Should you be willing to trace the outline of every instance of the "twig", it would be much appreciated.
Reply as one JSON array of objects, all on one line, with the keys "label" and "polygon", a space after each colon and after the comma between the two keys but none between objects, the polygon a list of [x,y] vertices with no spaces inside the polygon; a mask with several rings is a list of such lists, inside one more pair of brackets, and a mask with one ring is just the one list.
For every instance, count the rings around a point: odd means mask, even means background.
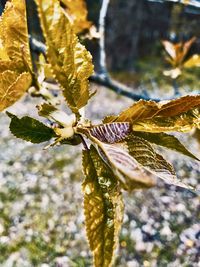
[{"label": "twig", "polygon": [[182,3],[181,4],[193,6],[199,8],[200,6],[199,0],[193,0],[189,1],[181,0],[147,0],[150,2],[158,2],[162,3],[167,2]]},{"label": "twig", "polygon": [[174,95],[175,97],[180,95],[179,88],[178,84],[176,79],[173,79],[172,83],[174,91]]},{"label": "twig", "polygon": [[84,149],[88,151],[89,149],[85,140],[83,136],[81,134],[78,136],[80,136]]},{"label": "twig", "polygon": [[99,42],[99,49],[100,49],[99,53],[100,59],[99,57],[100,69],[100,73],[103,75],[108,76],[108,74],[106,64],[106,60],[105,43],[105,21],[108,8],[108,7],[110,0],[102,0],[102,4],[100,12],[99,21],[99,31],[100,35]]},{"label": "twig", "polygon": [[99,74],[95,74],[90,77],[90,81],[95,83],[106,87],[120,95],[127,97],[136,101],[140,100],[141,99],[146,100],[150,100],[158,102],[162,99],[152,98],[144,94],[136,94],[132,92],[133,90],[133,88],[131,88],[123,84],[108,77],[103,76]]}]

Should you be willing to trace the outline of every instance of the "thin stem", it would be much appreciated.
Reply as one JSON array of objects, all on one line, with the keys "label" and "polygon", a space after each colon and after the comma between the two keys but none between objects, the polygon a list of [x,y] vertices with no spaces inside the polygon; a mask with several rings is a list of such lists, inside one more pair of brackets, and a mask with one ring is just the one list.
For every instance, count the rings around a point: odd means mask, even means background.
[{"label": "thin stem", "polygon": [[174,95],[175,97],[180,95],[179,88],[178,84],[176,79],[173,79],[173,83],[172,81],[174,91]]},{"label": "thin stem", "polygon": [[115,92],[119,95],[121,95],[129,98],[135,101],[137,101],[141,99],[148,100],[152,100],[158,102],[162,99],[156,98],[152,98],[145,94],[137,94],[133,92],[133,88],[127,86],[123,84],[108,77],[102,77],[104,76],[97,74],[95,74],[90,77],[90,81],[103,86]]},{"label": "thin stem", "polygon": [[108,8],[110,0],[102,0],[102,4],[100,12],[99,21],[99,29],[100,37],[99,41],[100,55],[100,65],[101,71],[100,69],[101,74],[108,75],[107,71],[106,62],[105,42],[105,21]]},{"label": "thin stem", "polygon": [[171,2],[180,3],[185,5],[189,5],[199,8],[200,6],[200,4],[198,0],[189,1],[181,0],[147,0],[150,2],[159,2],[163,3],[167,1],[167,2]]},{"label": "thin stem", "polygon": [[86,142],[84,138],[80,133],[79,135],[80,137],[84,148],[85,150],[89,150],[89,149]]}]

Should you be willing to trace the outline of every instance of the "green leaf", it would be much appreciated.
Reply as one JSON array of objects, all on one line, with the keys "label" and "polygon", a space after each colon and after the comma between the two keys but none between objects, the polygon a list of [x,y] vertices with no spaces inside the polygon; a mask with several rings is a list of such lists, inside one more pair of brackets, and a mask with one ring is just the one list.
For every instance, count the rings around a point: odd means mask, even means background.
[{"label": "green leaf", "polygon": [[112,171],[102,160],[95,148],[92,145],[90,151],[83,151],[83,169],[86,177],[83,184],[84,200],[84,209],[86,224],[86,229],[90,247],[94,255],[94,267],[111,267],[113,260],[113,254],[118,242],[118,237],[123,219],[123,211],[124,207],[118,183]]},{"label": "green leaf", "polygon": [[16,116],[8,112],[7,113],[10,118],[11,118],[10,129],[13,135],[26,141],[29,141],[33,143],[39,143],[47,141],[56,136],[53,130],[37,120],[27,116],[23,117],[20,119]]},{"label": "green leaf", "polygon": [[126,140],[126,141],[128,152],[142,167],[151,173],[160,178],[163,179],[166,183],[171,184],[182,187],[184,188],[193,190],[192,186],[187,185],[182,182],[177,178],[174,170],[171,164],[166,161],[161,155],[157,154],[149,142],[148,142],[142,138],[135,136],[132,133]]},{"label": "green leaf", "polygon": [[194,159],[199,160],[198,158],[189,151],[187,149],[177,138],[171,135],[165,134],[167,133],[156,133],[138,132],[134,132],[134,135],[142,138],[146,140],[151,143],[155,144],[159,146],[162,146],[175,151],[183,154]]},{"label": "green leaf", "polygon": [[78,113],[79,109],[86,105],[90,96],[88,79],[93,72],[92,58],[90,54],[83,45],[80,44],[77,37],[73,32],[73,27],[70,22],[66,12],[61,8],[58,0],[35,0],[38,6],[38,10],[43,31],[46,39],[47,49],[47,58],[56,79],[62,88],[63,94],[69,106],[74,113]]}]

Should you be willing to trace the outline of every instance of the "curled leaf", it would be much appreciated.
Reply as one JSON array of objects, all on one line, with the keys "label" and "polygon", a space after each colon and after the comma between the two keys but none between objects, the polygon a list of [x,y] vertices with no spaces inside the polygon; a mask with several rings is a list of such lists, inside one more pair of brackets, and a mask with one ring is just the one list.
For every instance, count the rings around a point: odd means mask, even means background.
[{"label": "curled leaf", "polygon": [[124,188],[125,189],[131,191],[135,189],[149,188],[155,185],[155,181],[149,173],[147,173],[129,153],[125,142],[121,143],[113,144],[106,144],[101,142],[97,142],[100,148],[100,154],[102,157],[111,167],[116,176],[118,177]]},{"label": "curled leaf", "polygon": [[99,125],[92,127],[89,130],[90,135],[96,138],[102,142],[109,143],[115,143],[120,141],[124,139],[131,131],[131,126],[129,122],[123,122],[121,123],[111,123]]},{"label": "curled leaf", "polygon": [[60,110],[59,110],[54,106],[52,104],[46,103],[40,104],[42,105],[37,106],[38,110],[38,114],[41,116],[45,117],[58,123],[64,127],[72,127],[72,126],[75,122],[75,118],[74,114],[70,115],[67,115],[64,111]]}]

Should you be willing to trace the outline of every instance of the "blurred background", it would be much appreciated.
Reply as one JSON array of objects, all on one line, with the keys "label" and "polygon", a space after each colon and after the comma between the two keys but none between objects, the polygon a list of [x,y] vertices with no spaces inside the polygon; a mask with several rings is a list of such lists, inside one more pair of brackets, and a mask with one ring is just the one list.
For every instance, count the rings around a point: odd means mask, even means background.
[{"label": "blurred background", "polygon": [[[89,267],[93,265],[85,234],[82,204],[81,184],[83,180],[81,169],[81,147],[64,146],[43,150],[45,145],[33,145],[14,138],[9,132],[9,120],[5,114],[0,114],[0,266],[11,267],[53,266],[62,267]],[[113,79],[127,86],[131,93],[141,94],[147,97],[158,97],[163,100],[174,96],[200,92],[200,58],[200,1],[184,1],[110,0],[105,20],[105,41],[106,67],[109,74]],[[131,193],[124,193],[126,209],[115,266],[120,267],[200,267],[200,206],[199,197],[186,190],[167,185],[160,181],[157,188]],[[103,86],[93,82],[90,86],[97,91],[96,97],[91,100],[87,108],[87,116],[97,123],[106,115],[115,114],[133,103],[133,99],[121,95],[111,91],[107,86]],[[176,153],[162,151],[166,158],[170,160],[174,165],[178,175],[183,181],[197,187],[200,180],[200,164]],[[42,100],[26,96],[8,110],[18,115],[29,115],[37,117],[37,112],[35,106]],[[32,37],[44,43],[39,25],[34,0],[27,0],[27,7],[29,30]],[[92,53],[96,74],[101,73],[99,41],[98,34],[92,38],[87,38],[87,32],[80,35],[81,40]],[[189,134],[178,134],[179,139],[195,154],[200,157],[200,134],[198,130]],[[87,0],[88,18],[98,31],[100,11],[102,6],[102,0]],[[0,0],[0,12],[2,12],[6,1]],[[184,55],[178,52],[186,51]],[[163,44],[162,40],[169,40]]]}]

